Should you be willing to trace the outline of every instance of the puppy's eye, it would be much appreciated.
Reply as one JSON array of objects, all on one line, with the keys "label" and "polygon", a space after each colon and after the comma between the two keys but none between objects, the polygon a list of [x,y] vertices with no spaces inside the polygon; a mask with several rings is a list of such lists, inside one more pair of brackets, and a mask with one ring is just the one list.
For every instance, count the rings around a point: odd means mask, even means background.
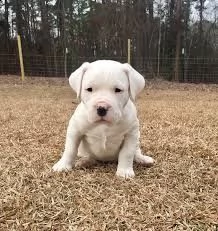
[{"label": "puppy's eye", "polygon": [[88,88],[86,89],[88,92],[92,92],[92,88]]},{"label": "puppy's eye", "polygon": [[115,93],[118,93],[122,91],[121,89],[117,88],[115,88]]}]

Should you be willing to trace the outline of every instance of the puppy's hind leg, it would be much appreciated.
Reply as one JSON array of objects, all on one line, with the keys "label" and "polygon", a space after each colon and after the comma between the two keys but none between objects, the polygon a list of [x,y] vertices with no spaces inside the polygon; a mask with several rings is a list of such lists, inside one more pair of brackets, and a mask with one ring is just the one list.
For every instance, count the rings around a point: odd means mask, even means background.
[{"label": "puppy's hind leg", "polygon": [[75,166],[75,167],[80,168],[87,168],[97,164],[98,163],[90,153],[89,147],[84,141],[83,139],[78,149],[78,153],[77,155],[79,158],[76,163]]},{"label": "puppy's hind leg", "polygon": [[153,165],[154,164],[154,160],[153,158],[142,154],[141,150],[139,147],[136,151],[134,158],[134,160],[135,162],[143,165],[149,167]]},{"label": "puppy's hind leg", "polygon": [[97,164],[97,160],[96,160],[89,156],[81,156],[83,157],[79,157],[81,158],[76,162],[75,167],[80,168],[87,168]]}]

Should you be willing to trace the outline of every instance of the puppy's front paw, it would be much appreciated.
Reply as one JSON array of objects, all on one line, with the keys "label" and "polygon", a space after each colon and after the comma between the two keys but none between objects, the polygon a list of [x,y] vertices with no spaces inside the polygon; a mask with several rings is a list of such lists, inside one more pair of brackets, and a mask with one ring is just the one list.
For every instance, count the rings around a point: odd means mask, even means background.
[{"label": "puppy's front paw", "polygon": [[69,163],[61,159],[52,167],[53,171],[61,172],[62,171],[68,171],[72,170],[73,164],[69,164]]},{"label": "puppy's front paw", "polygon": [[118,177],[121,177],[126,179],[131,178],[132,178],[136,175],[135,174],[132,168],[125,168],[127,169],[122,168],[118,168],[116,174]]}]

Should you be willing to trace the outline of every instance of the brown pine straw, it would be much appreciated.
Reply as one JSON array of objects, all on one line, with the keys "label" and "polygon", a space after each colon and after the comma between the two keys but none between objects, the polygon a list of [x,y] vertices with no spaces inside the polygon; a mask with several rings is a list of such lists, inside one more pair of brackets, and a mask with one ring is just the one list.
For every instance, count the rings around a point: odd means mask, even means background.
[{"label": "brown pine straw", "polygon": [[153,231],[182,230],[214,231],[218,229],[218,189],[217,185],[218,165],[218,85],[175,84],[157,80],[148,83],[145,90],[141,95],[137,103],[141,134],[141,145],[144,152],[153,156],[156,162],[153,168],[146,168],[139,165],[134,166],[136,176],[134,180],[123,180],[115,178],[116,164],[101,164],[89,169],[77,169],[67,173],[55,173],[51,171],[52,165],[57,161],[64,146],[66,128],[71,114],[76,105],[77,101],[66,80],[58,79],[28,78],[22,86],[17,76],[0,76],[0,207],[0,231],[46,230],[88,230],[130,230],[134,231],[143,230]]}]

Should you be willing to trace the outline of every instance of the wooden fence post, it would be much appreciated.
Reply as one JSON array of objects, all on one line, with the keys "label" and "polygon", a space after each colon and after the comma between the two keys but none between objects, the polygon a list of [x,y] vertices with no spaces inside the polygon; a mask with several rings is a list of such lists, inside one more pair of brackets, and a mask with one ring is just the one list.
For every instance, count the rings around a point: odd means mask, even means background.
[{"label": "wooden fence post", "polygon": [[20,67],[21,73],[21,79],[23,82],[25,77],[24,70],[23,60],[22,49],[21,40],[20,35],[17,35],[18,48],[19,54]]}]

